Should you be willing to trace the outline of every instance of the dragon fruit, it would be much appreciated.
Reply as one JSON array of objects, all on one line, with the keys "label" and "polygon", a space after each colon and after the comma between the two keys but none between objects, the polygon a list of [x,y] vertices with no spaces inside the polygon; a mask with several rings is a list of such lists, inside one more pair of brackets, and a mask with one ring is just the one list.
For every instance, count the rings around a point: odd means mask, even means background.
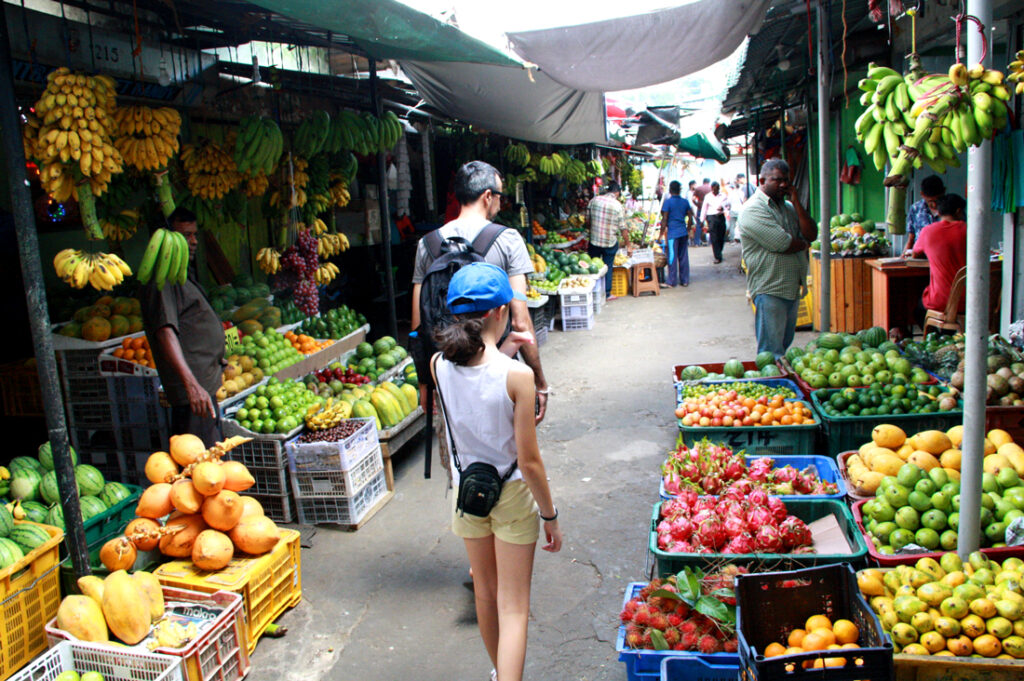
[{"label": "dragon fruit", "polygon": [[793,549],[811,545],[813,540],[811,532],[805,522],[794,516],[788,516],[782,522],[779,527],[781,539],[786,548]]},{"label": "dragon fruit", "polygon": [[683,541],[671,540],[667,544],[665,551],[672,553],[695,553],[695,548],[689,541],[681,540]]},{"label": "dragon fruit", "polygon": [[794,487],[799,494],[809,494],[815,489],[817,481],[813,476],[805,474],[799,474],[794,478],[793,483]]},{"label": "dragon fruit", "polygon": [[769,496],[762,488],[758,488],[751,491],[747,499],[751,506],[760,507],[767,506]]},{"label": "dragon fruit", "polygon": [[691,506],[692,511],[696,514],[704,510],[711,511],[716,511],[717,505],[717,500],[712,497],[700,497]]},{"label": "dragon fruit", "polygon": [[674,540],[689,540],[694,531],[694,526],[690,519],[684,516],[679,516],[671,521],[669,525],[668,532]]},{"label": "dragon fruit", "polygon": [[731,481],[739,480],[746,473],[746,467],[743,461],[733,459],[725,467],[722,473],[722,478]]},{"label": "dragon fruit", "polygon": [[765,524],[758,527],[754,536],[754,541],[758,552],[775,553],[779,553],[782,548],[782,542],[780,533],[777,527],[771,524]]},{"label": "dragon fruit", "polygon": [[755,542],[753,536],[746,532],[743,532],[731,538],[727,544],[723,547],[722,552],[728,554],[744,554],[753,553],[755,549]]},{"label": "dragon fruit", "polygon": [[707,494],[718,494],[722,489],[724,485],[722,478],[714,473],[710,473],[701,478],[700,485]]},{"label": "dragon fruit", "polygon": [[774,469],[771,475],[771,481],[775,483],[790,483],[794,481],[798,474],[798,471],[793,467],[788,465],[783,467]]},{"label": "dragon fruit", "polygon": [[776,521],[771,511],[765,506],[754,506],[748,510],[746,517],[747,524],[753,528],[758,528],[765,525],[774,525]]},{"label": "dragon fruit", "polygon": [[788,514],[786,507],[783,501],[777,497],[769,497],[767,505],[775,519],[780,522],[786,518]]},{"label": "dragon fruit", "polygon": [[742,534],[747,533],[747,524],[742,516],[733,515],[726,517],[723,523],[723,527],[727,537],[730,541]]},{"label": "dragon fruit", "polygon": [[756,459],[748,468],[748,476],[752,481],[763,482],[768,479],[773,464],[773,460],[769,458]]},{"label": "dragon fruit", "polygon": [[686,488],[678,496],[679,501],[680,501],[691,507],[696,503],[699,497],[697,491],[690,488]]},{"label": "dragon fruit", "polygon": [[722,522],[717,519],[717,517],[710,516],[697,523],[695,535],[702,548],[709,548],[713,551],[724,545],[726,541],[726,534]]}]

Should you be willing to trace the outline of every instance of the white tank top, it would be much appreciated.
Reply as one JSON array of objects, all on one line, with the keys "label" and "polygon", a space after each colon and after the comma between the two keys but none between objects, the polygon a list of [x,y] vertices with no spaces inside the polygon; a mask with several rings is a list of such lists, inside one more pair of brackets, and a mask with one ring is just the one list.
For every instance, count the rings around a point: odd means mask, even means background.
[{"label": "white tank top", "polygon": [[[459,366],[439,356],[435,370],[450,426],[447,430],[448,444],[451,449],[453,440],[457,443],[460,467],[464,469],[474,462],[480,461],[493,465],[503,477],[517,457],[513,417],[514,403],[508,394],[507,379],[509,371],[516,360],[501,355],[487,363],[474,366]],[[508,480],[522,479],[521,471],[517,468]],[[458,472],[452,465],[453,485],[458,483]]]}]

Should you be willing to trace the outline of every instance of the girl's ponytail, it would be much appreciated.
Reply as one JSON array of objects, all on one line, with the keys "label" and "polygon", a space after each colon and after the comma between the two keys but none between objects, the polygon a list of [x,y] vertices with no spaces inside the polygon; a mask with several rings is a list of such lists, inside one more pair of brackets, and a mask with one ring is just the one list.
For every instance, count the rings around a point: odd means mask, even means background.
[{"label": "girl's ponytail", "polygon": [[445,327],[434,331],[433,336],[435,344],[441,351],[445,359],[458,365],[465,365],[480,352],[484,350],[485,345],[481,335],[484,325],[484,313],[477,313],[470,315],[464,315],[457,317],[452,323]]}]

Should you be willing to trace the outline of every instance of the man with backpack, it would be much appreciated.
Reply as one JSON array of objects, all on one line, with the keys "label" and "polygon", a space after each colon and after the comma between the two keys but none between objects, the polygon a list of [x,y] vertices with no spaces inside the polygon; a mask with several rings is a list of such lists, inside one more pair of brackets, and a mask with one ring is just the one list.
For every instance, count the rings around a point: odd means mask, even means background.
[{"label": "man with backpack", "polygon": [[[458,217],[421,239],[418,245],[413,276],[411,325],[415,335],[410,338],[410,349],[418,367],[429,360],[434,351],[431,335],[434,324],[450,321],[446,304],[447,282],[459,267],[469,262],[482,260],[498,266],[508,274],[513,290],[525,294],[527,287],[526,275],[534,271],[525,243],[517,231],[496,224],[492,221],[499,211],[503,187],[502,177],[494,167],[482,161],[470,161],[457,170],[454,182],[455,195],[461,207]],[[533,370],[537,389],[537,423],[545,416],[548,392],[536,342],[522,344],[520,351],[523,361]],[[511,331],[534,338],[533,324],[525,302],[515,299],[511,304]],[[430,376],[429,367],[417,371],[421,381],[421,403],[427,406],[427,382]]]}]

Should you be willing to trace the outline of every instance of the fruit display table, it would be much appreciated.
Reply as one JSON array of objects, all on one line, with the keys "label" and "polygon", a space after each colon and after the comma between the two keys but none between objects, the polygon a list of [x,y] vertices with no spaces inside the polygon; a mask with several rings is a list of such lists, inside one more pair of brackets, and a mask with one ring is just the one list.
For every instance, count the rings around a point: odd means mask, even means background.
[{"label": "fruit display table", "polygon": [[[870,259],[866,257],[830,258],[831,287],[830,306],[830,331],[853,333],[872,325],[872,284],[871,270],[868,266]],[[813,323],[818,324],[822,302],[821,289],[821,258],[816,254],[811,263],[811,287],[813,303]]]},{"label": "fruit display table", "polygon": [[384,430],[379,433],[381,452],[384,459],[387,482],[387,487],[389,491],[394,489],[394,480],[391,460],[391,456],[402,448],[416,435],[426,428],[426,414],[420,405],[418,407],[395,426]]}]

